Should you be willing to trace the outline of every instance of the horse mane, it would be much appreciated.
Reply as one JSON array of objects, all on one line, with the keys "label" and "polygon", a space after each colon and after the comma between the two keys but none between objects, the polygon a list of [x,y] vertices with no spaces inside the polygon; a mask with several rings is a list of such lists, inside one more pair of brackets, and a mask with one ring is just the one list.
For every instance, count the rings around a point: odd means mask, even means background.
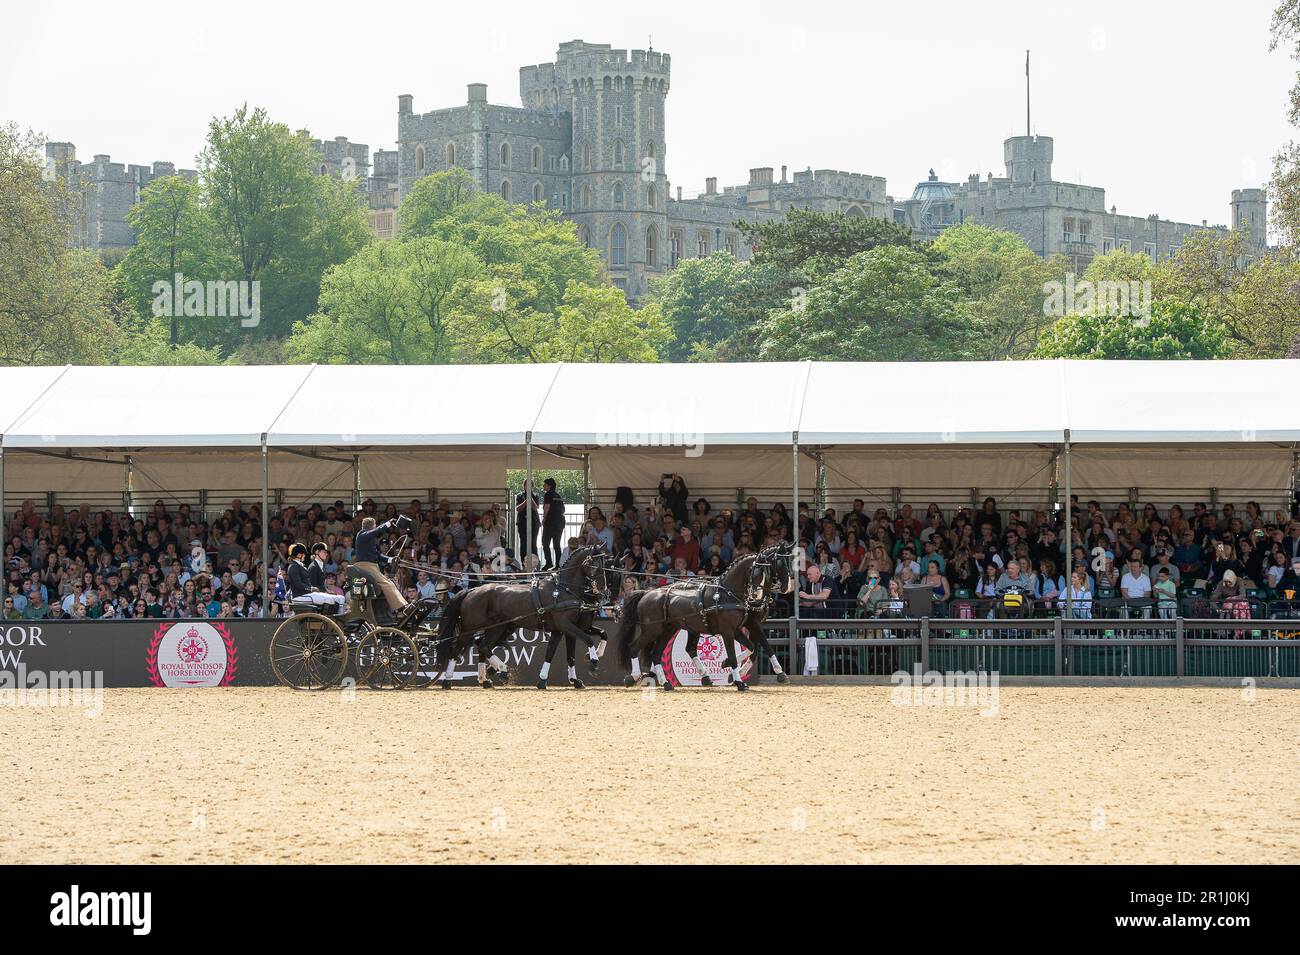
[{"label": "horse mane", "polygon": [[753,565],[758,559],[758,554],[747,554],[733,561],[726,571],[719,579],[719,583],[724,585],[733,590],[738,585],[746,582]]}]

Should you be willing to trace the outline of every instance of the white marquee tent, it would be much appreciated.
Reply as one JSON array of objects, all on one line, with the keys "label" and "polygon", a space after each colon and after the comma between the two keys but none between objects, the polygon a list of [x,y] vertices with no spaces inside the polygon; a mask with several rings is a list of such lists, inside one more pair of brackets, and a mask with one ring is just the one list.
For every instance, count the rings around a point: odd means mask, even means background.
[{"label": "white marquee tent", "polygon": [[128,479],[141,495],[181,488],[250,495],[268,487],[344,496],[366,488],[493,488],[503,493],[507,466],[533,467],[536,451],[549,467],[586,467],[598,488],[652,488],[664,472],[681,472],[694,489],[764,489],[766,499],[816,485],[844,495],[904,487],[920,501],[942,489],[1020,489],[1043,501],[1054,480],[1081,490],[1140,488],[1152,500],[1185,500],[1221,487],[1280,506],[1290,491],[1300,437],[1300,394],[1294,386],[1297,361],[1151,362],[1059,361],[992,363],[800,363],[411,366],[89,367],[0,368],[0,487],[22,495],[120,490]]}]

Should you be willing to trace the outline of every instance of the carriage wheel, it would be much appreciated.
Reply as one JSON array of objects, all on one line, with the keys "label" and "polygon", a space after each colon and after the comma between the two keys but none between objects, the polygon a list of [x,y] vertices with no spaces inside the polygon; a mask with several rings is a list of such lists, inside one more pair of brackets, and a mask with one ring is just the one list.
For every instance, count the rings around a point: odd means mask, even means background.
[{"label": "carriage wheel", "polygon": [[413,639],[417,650],[417,654],[412,671],[404,684],[406,688],[422,689],[431,686],[441,669],[438,659],[437,647],[428,631],[420,631]]},{"label": "carriage wheel", "polygon": [[281,683],[296,689],[317,690],[339,685],[347,666],[348,652],[347,641],[341,628],[329,617],[316,613],[298,613],[285,620],[276,630],[271,638],[269,653],[272,668]]},{"label": "carriage wheel", "polygon": [[419,668],[419,652],[413,639],[407,633],[392,627],[380,627],[367,633],[363,638],[357,650],[356,663],[359,678],[373,689],[399,689],[408,685]]}]

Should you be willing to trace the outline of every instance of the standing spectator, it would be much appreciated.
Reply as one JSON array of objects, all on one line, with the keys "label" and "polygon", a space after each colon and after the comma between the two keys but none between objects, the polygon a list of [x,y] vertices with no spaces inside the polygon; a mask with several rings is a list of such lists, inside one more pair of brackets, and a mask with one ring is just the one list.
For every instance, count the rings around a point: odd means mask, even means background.
[{"label": "standing spectator", "polygon": [[532,482],[525,478],[522,490],[516,494],[515,501],[516,520],[521,557],[534,556],[537,552],[537,539],[540,529],[540,517],[539,512],[540,498],[533,489]]},{"label": "standing spectator", "polygon": [[561,547],[561,537],[565,528],[564,514],[566,506],[557,491],[557,485],[555,479],[547,478],[544,482],[543,507],[543,521],[542,544],[545,561],[542,570],[548,570],[559,565],[559,558]]}]

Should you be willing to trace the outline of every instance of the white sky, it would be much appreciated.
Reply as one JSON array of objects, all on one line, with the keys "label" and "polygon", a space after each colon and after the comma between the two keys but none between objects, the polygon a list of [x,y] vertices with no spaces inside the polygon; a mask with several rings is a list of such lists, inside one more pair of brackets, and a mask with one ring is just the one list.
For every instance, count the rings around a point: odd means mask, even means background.
[{"label": "white sky", "polygon": [[673,56],[668,112],[668,179],[692,196],[712,174],[724,185],[744,182],[751,166],[834,168],[886,176],[890,194],[904,198],[932,166],[943,179],[1003,172],[1002,140],[1024,128],[1024,50],[1034,50],[1034,131],[1055,137],[1055,178],[1101,186],[1122,213],[1225,223],[1231,188],[1264,184],[1276,149],[1292,135],[1283,115],[1297,66],[1285,52],[1268,53],[1268,23],[1274,0],[1100,0],[1089,2],[804,2],[796,4],[630,3],[500,1],[491,5],[317,2],[309,6],[235,0],[194,4],[4,2],[0,9],[0,118],[77,145],[79,159],[106,152],[116,161],[147,163],[161,158],[192,167],[211,116],[227,114],[246,101],[321,139],[342,135],[376,148],[393,147],[397,95],[409,91],[419,112],[463,103],[467,82],[487,82],[492,102],[518,105],[518,66],[550,61],[560,41],[577,38],[628,48],[654,47]]}]

